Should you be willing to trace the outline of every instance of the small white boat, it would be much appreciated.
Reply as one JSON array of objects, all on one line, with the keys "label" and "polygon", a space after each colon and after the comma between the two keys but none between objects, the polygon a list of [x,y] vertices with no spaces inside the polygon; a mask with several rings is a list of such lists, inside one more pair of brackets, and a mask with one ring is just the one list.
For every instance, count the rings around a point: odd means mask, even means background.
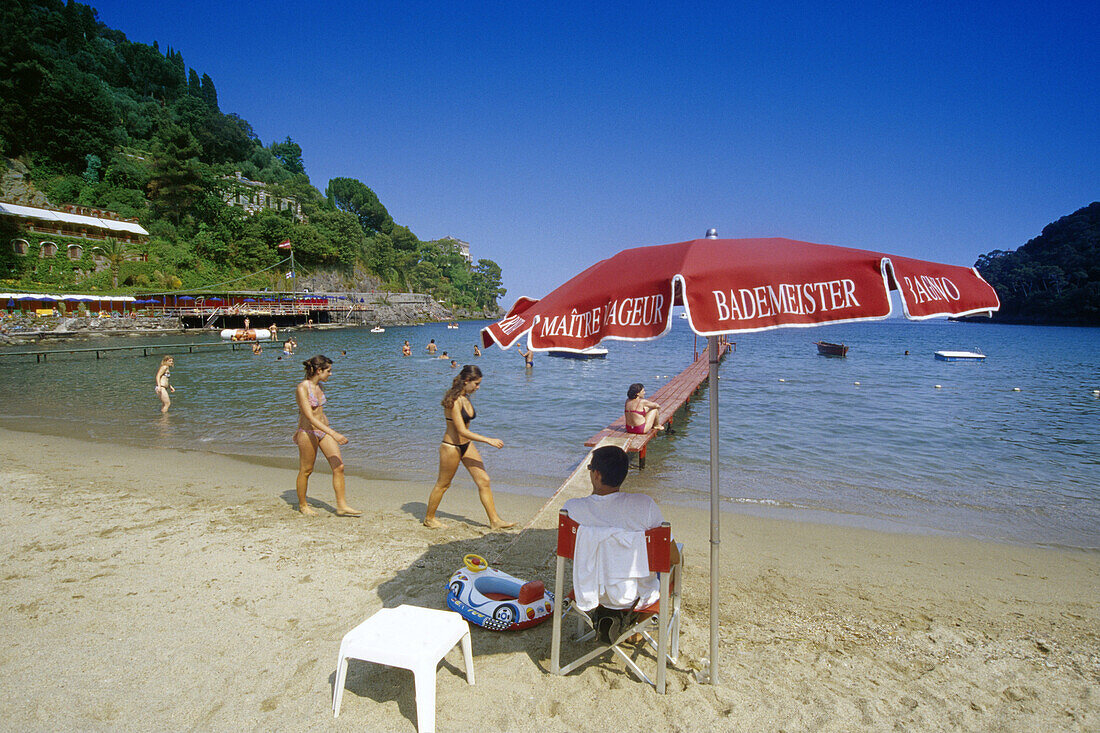
[{"label": "small white boat", "polygon": [[369,330],[372,333],[383,333],[385,332],[385,328],[378,326],[377,326]]},{"label": "small white boat", "polygon": [[686,312],[681,312],[679,316],[680,319],[687,320],[688,316]]},{"label": "small white boat", "polygon": [[220,336],[223,340],[238,341],[246,341],[271,340],[271,332],[267,329],[225,329],[220,332]]},{"label": "small white boat", "polygon": [[987,356],[979,351],[958,351],[942,350],[935,352],[935,359],[943,361],[983,361]]},{"label": "small white boat", "polygon": [[599,346],[593,346],[580,351],[558,350],[548,350],[547,356],[572,359],[582,359],[605,358],[609,352],[606,348]]}]

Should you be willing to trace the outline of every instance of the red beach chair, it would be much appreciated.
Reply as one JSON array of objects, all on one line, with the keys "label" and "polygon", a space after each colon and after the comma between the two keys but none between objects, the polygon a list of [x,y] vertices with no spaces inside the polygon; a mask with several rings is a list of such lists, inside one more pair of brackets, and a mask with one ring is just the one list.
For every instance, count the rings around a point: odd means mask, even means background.
[{"label": "red beach chair", "polygon": [[[681,598],[680,593],[683,561],[682,546],[678,544],[681,559],[673,566],[671,562],[671,530],[668,522],[645,532],[649,569],[660,574],[660,596],[658,601],[646,607],[633,609],[635,614],[648,614],[632,623],[624,624],[616,637],[563,666],[561,662],[562,625],[565,614],[574,613],[578,616],[575,641],[589,641],[597,636],[595,617],[597,609],[586,612],[577,607],[572,590],[567,596],[563,595],[566,560],[574,561],[576,535],[579,524],[571,518],[566,510],[560,510],[559,517],[551,659],[552,674],[563,675],[610,651],[622,660],[633,674],[656,689],[658,693],[664,694],[666,686],[666,668],[668,663],[675,664],[678,657]],[[645,643],[656,653],[656,681],[652,680],[620,646],[635,633],[641,633]]]}]

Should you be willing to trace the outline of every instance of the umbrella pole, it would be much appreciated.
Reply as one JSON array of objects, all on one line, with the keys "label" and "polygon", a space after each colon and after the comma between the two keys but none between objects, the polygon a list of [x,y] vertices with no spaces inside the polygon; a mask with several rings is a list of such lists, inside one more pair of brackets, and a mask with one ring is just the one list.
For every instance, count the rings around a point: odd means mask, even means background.
[{"label": "umbrella pole", "polygon": [[708,336],[709,368],[710,455],[711,545],[710,652],[709,684],[718,685],[719,651],[718,631],[720,522],[718,488],[719,484],[718,417],[718,376],[719,352],[718,337]]}]

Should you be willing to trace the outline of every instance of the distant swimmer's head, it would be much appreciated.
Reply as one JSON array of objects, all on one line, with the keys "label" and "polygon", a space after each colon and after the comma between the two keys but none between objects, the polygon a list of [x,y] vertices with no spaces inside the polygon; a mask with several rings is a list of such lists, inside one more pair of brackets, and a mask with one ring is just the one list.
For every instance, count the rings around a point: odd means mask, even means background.
[{"label": "distant swimmer's head", "polygon": [[323,355],[316,355],[303,362],[305,369],[306,379],[331,367],[334,361]]},{"label": "distant swimmer's head", "polygon": [[644,389],[644,385],[641,383],[634,383],[629,386],[627,393],[628,399],[633,399],[637,397]]}]

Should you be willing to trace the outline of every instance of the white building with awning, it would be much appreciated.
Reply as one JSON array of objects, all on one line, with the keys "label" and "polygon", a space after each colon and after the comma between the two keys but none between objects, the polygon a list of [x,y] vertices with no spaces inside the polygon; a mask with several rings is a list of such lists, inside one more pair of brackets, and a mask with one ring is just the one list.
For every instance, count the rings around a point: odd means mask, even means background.
[{"label": "white building with awning", "polygon": [[[20,229],[37,233],[101,241],[111,237],[128,244],[142,243],[150,233],[135,220],[121,218],[111,211],[72,205],[59,210],[28,206],[0,201],[0,216],[12,217],[19,220]],[[17,238],[10,242],[17,254],[34,254],[29,251],[30,244],[25,240]],[[42,241],[39,256],[52,256],[58,249],[57,243]]]}]

